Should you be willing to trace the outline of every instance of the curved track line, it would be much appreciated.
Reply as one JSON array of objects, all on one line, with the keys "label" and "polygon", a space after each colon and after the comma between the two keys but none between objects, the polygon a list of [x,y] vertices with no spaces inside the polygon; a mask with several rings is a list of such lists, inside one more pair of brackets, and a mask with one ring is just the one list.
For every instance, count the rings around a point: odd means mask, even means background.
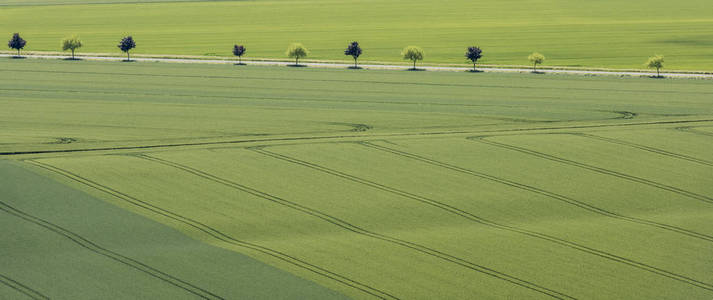
[{"label": "curved track line", "polygon": [[468,140],[480,142],[493,146],[515,151],[541,158],[569,165],[585,169],[599,173],[612,176],[623,179],[657,188],[678,194],[690,198],[704,202],[713,204],[713,198],[671,186],[635,176],[622,173],[591,165],[567,159],[520,147],[493,141],[487,140],[487,136],[477,136],[475,137],[467,137]]},{"label": "curved track line", "polygon": [[[627,265],[704,289],[713,291],[713,284],[706,283],[692,278],[629,259],[542,233],[502,224],[485,219],[455,207],[428,198],[402,191],[350,175],[309,163],[303,162],[308,166],[315,169],[380,189],[431,205],[482,224],[546,240],[557,244],[575,249]],[[676,227],[614,214],[572,199],[532,187],[502,179],[489,175],[438,162],[416,155],[385,147],[364,142],[363,145],[368,147],[424,162],[500,183],[546,196],[595,212],[608,216],[657,227],[710,241],[711,238],[700,234],[694,235],[690,232]]]},{"label": "curved track line", "polygon": [[104,248],[89,240],[75,233],[55,224],[17,209],[1,201],[0,202],[0,210],[31,223],[35,224],[64,237],[70,240],[76,244],[88,250],[130,267],[182,289],[203,299],[225,299],[220,296],[163,272],[138,261]]},{"label": "curved track line", "polygon": [[685,155],[667,151],[662,149],[652,147],[634,143],[628,141],[600,136],[586,133],[561,133],[564,134],[569,134],[603,141],[616,144],[627,146],[638,149],[658,154],[669,157],[688,161],[709,166],[713,166],[713,162]]},{"label": "curved track line", "polygon": [[29,297],[33,299],[40,300],[48,300],[51,299],[38,291],[27,286],[13,279],[2,274],[0,274],[0,283],[1,283]]},{"label": "curved track line", "polygon": [[151,149],[179,147],[188,146],[204,146],[261,142],[286,141],[316,140],[325,139],[358,138],[397,137],[420,136],[431,136],[455,134],[468,134],[498,132],[518,132],[548,130],[561,130],[593,128],[638,126],[651,125],[681,124],[692,123],[713,122],[713,119],[701,119],[697,120],[684,120],[658,121],[631,123],[585,125],[543,127],[484,130],[426,132],[406,133],[390,133],[365,135],[361,134],[330,136],[292,137],[260,139],[238,140],[210,142],[184,143],[147,145],[112,147],[88,148],[77,149],[55,150],[19,151],[0,152],[0,156],[5,156],[35,154],[68,153],[75,152],[109,151]]},{"label": "curved track line", "polygon": [[[211,174],[182,164],[167,160],[146,155],[136,155],[137,157],[179,169],[194,175],[244,192],[252,195],[278,204],[322,220],[354,233],[402,246],[436,258],[450,262],[484,274],[549,296],[558,299],[575,299],[574,297],[540,286],[536,284],[492,269],[443,252],[439,250],[431,248],[415,243],[370,231],[333,216],[320,211],[240,184]],[[259,149],[254,151],[261,153]]]},{"label": "curved track line", "polygon": [[[697,127],[690,126],[686,126],[684,127],[676,127],[675,130],[698,135],[704,136],[713,137],[713,133],[699,130],[695,129]],[[703,126],[698,126],[701,127]]]},{"label": "curved track line", "polygon": [[344,285],[381,299],[399,299],[388,293],[358,282],[336,273],[332,272],[303,260],[279,251],[256,244],[236,239],[214,228],[200,222],[159,207],[88,179],[63,169],[47,164],[32,160],[28,160],[28,162],[72,180],[115,197],[130,204],[162,216],[184,224],[204,233],[220,241],[243,248],[255,251],[272,257],[297,267],[311,272]]}]

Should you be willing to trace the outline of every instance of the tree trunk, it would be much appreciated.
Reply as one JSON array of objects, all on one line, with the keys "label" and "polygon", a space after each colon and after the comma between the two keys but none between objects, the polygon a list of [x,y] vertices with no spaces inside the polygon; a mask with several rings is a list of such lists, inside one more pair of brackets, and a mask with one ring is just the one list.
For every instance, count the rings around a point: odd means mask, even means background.
[{"label": "tree trunk", "polygon": [[355,64],[355,66],[353,67],[358,68],[357,62],[357,58],[354,58]]},{"label": "tree trunk", "polygon": [[127,51],[127,61],[130,61],[130,53],[131,52]]},{"label": "tree trunk", "polygon": [[75,51],[76,50],[72,49],[72,60],[76,59],[75,58]]},{"label": "tree trunk", "polygon": [[20,49],[17,49],[17,55],[19,58],[20,54]]},{"label": "tree trunk", "polygon": [[473,70],[475,73],[476,69],[476,64],[477,63],[473,62]]},{"label": "tree trunk", "polygon": [[240,55],[239,58],[239,64],[242,64],[242,59]]},{"label": "tree trunk", "polygon": [[660,68],[657,67],[657,77],[660,77],[660,70],[659,72]]},{"label": "tree trunk", "polygon": [[413,70],[416,70],[416,60],[413,60]]},{"label": "tree trunk", "polygon": [[295,60],[295,66],[296,66],[300,65],[298,63],[298,57],[296,57]]},{"label": "tree trunk", "polygon": [[534,70],[533,72],[536,73],[537,72],[536,65],[537,67],[537,63],[532,64],[535,66],[533,66]]}]

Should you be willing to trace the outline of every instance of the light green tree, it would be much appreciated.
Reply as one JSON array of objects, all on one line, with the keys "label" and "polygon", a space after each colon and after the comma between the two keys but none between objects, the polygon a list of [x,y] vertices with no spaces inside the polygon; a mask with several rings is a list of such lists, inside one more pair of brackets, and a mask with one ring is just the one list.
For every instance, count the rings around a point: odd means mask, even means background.
[{"label": "light green tree", "polygon": [[664,56],[660,55],[656,55],[654,56],[649,58],[646,64],[647,68],[656,68],[657,73],[657,77],[661,77],[660,74],[660,69],[663,68],[664,64]]},{"label": "light green tree", "polygon": [[528,56],[529,61],[532,63],[533,63],[533,72],[537,72],[537,65],[543,63],[545,59],[545,56],[539,53],[535,52]]},{"label": "light green tree", "polygon": [[295,66],[299,65],[299,59],[303,58],[308,56],[310,52],[308,50],[305,46],[300,43],[293,43],[287,48],[286,53],[287,56],[295,59]]},{"label": "light green tree", "polygon": [[422,48],[415,46],[407,46],[409,47],[405,47],[402,51],[401,54],[404,60],[409,60],[413,61],[413,70],[416,70],[416,62],[422,60],[423,60],[425,52]]},{"label": "light green tree", "polygon": [[63,39],[61,45],[62,43],[62,50],[64,51],[71,50],[72,54],[72,58],[74,61],[75,57],[75,50],[82,47],[82,43],[78,36],[74,35],[71,36]]}]

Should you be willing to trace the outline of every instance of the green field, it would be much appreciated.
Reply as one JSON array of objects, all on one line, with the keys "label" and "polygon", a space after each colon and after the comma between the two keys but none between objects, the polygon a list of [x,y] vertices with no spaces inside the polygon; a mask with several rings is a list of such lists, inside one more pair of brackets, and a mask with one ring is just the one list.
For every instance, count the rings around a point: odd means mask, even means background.
[{"label": "green field", "polygon": [[710,299],[713,295],[713,125],[713,90],[709,80],[693,80],[482,73],[377,71],[216,65],[1,59],[0,64],[0,224],[0,298],[75,299],[119,298],[186,299],[198,298],[327,299],[346,297],[361,299]]},{"label": "green field", "polygon": [[0,0],[0,34],[10,37],[13,32],[20,32],[28,41],[27,50],[42,51],[59,51],[60,38],[79,33],[85,45],[80,52],[120,54],[116,46],[122,35],[134,35],[138,45],[134,52],[143,54],[230,56],[232,44],[239,43],[246,45],[248,58],[283,58],[288,43],[303,42],[312,52],[309,58],[321,60],[348,60],[342,53],[349,41],[358,40],[364,49],[363,61],[398,62],[400,50],[407,45],[419,45],[426,50],[425,63],[465,64],[464,52],[467,46],[478,45],[484,49],[483,64],[527,65],[527,55],[537,50],[547,56],[546,65],[582,67],[632,68],[642,69],[647,57],[657,54],[665,55],[667,69],[713,71],[713,7],[708,0],[686,0],[676,1],[654,0],[641,1],[489,0],[476,2],[464,0],[439,1],[409,0],[378,1],[374,0],[330,0],[290,1],[286,0],[226,1],[55,0]]}]

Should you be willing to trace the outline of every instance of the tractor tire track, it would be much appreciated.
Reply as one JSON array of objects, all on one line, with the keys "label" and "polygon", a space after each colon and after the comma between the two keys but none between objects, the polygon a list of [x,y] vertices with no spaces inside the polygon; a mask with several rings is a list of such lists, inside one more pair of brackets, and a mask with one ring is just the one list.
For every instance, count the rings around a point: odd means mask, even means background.
[{"label": "tractor tire track", "polygon": [[296,137],[274,138],[224,141],[208,142],[183,143],[146,145],[111,147],[87,148],[55,150],[16,151],[0,152],[0,156],[6,156],[36,154],[68,153],[77,152],[110,151],[152,149],[192,146],[203,146],[224,145],[259,142],[300,141],[337,139],[344,138],[358,138],[397,137],[422,136],[436,136],[441,135],[464,134],[512,132],[525,132],[545,130],[564,130],[593,128],[638,126],[679,124],[713,122],[713,119],[699,119],[697,120],[686,120],[656,121],[632,123],[606,124],[543,127],[521,128],[505,129],[457,131],[420,132],[410,133],[395,133],[375,134],[367,135],[361,134],[326,136],[316,136]]},{"label": "tractor tire track", "polygon": [[184,224],[222,242],[264,254],[310,272],[370,295],[382,299],[400,299],[391,294],[353,280],[298,258],[276,250],[256,244],[237,239],[203,223],[159,207],[83,177],[66,170],[47,164],[31,160],[27,160],[27,162],[39,167],[58,174],[81,184],[110,195],[116,198],[135,206],[170,219]]},{"label": "tractor tire track", "polygon": [[[333,170],[307,162],[303,162],[309,167],[327,173],[364,184],[382,190],[409,198],[444,210],[484,225],[541,239],[627,265],[713,292],[713,284],[700,281],[683,275],[668,271],[640,262],[549,235],[503,224],[488,220],[453,206],[424,197],[389,187],[367,180]],[[401,156],[417,160],[456,171],[528,191],[552,198],[607,216],[664,229],[701,239],[711,241],[711,237],[673,226],[620,215],[600,209],[579,201],[532,187],[493,176],[446,164],[413,154],[369,143],[363,141],[362,145]]]},{"label": "tractor tire track", "polygon": [[36,290],[29,287],[13,279],[2,274],[0,274],[0,283],[1,283],[33,299],[38,300],[49,300],[50,298]]},{"label": "tractor tire track", "polygon": [[502,143],[485,139],[489,136],[477,136],[475,137],[467,137],[468,140],[479,142],[493,146],[519,152],[533,156],[573,166],[585,169],[599,173],[612,176],[634,182],[650,186],[671,192],[676,194],[703,202],[713,204],[713,198],[671,186],[635,176],[622,173],[591,165],[567,159],[520,147]]},{"label": "tractor tire track", "polygon": [[661,149],[643,145],[634,143],[628,141],[600,136],[586,133],[560,133],[563,134],[569,134],[583,137],[607,142],[626,146],[650,152],[673,158],[684,160],[692,162],[709,166],[713,166],[713,162],[681,154],[671,152]]},{"label": "tractor tire track", "polygon": [[[134,156],[182,170],[191,174],[228,187],[239,190],[260,198],[317,218],[351,232],[401,246],[472,270],[549,296],[558,299],[575,299],[574,297],[546,288],[531,282],[508,275],[485,266],[480,265],[426,246],[393,237],[373,232],[323,212],[243,185],[185,165],[171,161],[143,154]],[[251,149],[259,153],[266,154],[257,149]]]},{"label": "tractor tire track", "polygon": [[704,136],[713,137],[713,133],[699,130],[695,129],[697,127],[690,126],[686,126],[684,127],[676,127],[675,130],[698,135]]},{"label": "tractor tire track", "polygon": [[683,228],[671,225],[634,217],[627,216],[612,212],[572,198],[513,181],[464,168],[434,160],[418,155],[366,142],[363,142],[359,144],[372,148],[423,162],[484,179],[538,194],[550,198],[575,206],[600,215],[634,223],[650,226],[710,242],[713,242],[713,236],[700,233]]},{"label": "tractor tire track", "polygon": [[74,243],[90,251],[110,259],[151,276],[182,289],[203,299],[225,299],[220,296],[163,272],[138,261],[102,247],[95,243],[75,233],[60,226],[38,217],[29,214],[11,206],[4,202],[0,201],[0,210],[31,223],[35,224],[64,237],[70,240]]}]

